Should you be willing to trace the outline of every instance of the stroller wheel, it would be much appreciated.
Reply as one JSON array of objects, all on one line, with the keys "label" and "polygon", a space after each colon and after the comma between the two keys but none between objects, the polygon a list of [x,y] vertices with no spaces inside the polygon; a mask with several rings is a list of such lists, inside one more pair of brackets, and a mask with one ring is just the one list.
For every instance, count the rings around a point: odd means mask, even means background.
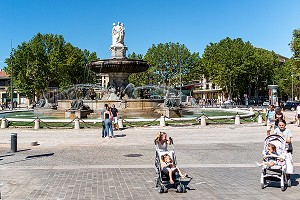
[{"label": "stroller wheel", "polygon": [[158,191],[159,193],[163,193],[164,191],[162,185],[159,184],[158,187]]},{"label": "stroller wheel", "polygon": [[264,189],[267,185],[266,179],[264,177],[262,172],[261,177],[261,182],[260,180],[261,188],[262,189]]},{"label": "stroller wheel", "polygon": [[283,186],[281,186],[281,191],[285,191],[287,189],[285,185]]},{"label": "stroller wheel", "polygon": [[184,193],[186,193],[186,189],[185,185],[181,184],[183,194]]},{"label": "stroller wheel", "polygon": [[290,177],[287,181],[287,186],[290,187],[291,187],[292,183],[291,185],[291,181]]},{"label": "stroller wheel", "polygon": [[177,187],[177,191],[178,193],[182,193],[182,191],[183,193],[182,188],[180,183]]},{"label": "stroller wheel", "polygon": [[157,177],[156,183],[156,187],[158,187],[160,183],[159,177],[158,179]]},{"label": "stroller wheel", "polygon": [[163,188],[163,192],[166,193],[168,192],[168,188],[164,185],[161,187]]}]

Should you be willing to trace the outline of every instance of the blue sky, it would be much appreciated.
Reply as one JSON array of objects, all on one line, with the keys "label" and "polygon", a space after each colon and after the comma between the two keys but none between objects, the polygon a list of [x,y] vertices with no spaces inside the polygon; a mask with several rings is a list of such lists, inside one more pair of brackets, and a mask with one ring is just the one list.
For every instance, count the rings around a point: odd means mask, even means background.
[{"label": "blue sky", "polygon": [[23,42],[27,42],[38,33],[50,33],[63,35],[66,41],[77,47],[91,51],[95,51],[101,59],[110,58],[111,33],[112,23],[123,22],[126,30],[125,43],[128,47],[128,53],[139,53],[144,55],[153,44],[172,42],[178,42],[185,45],[192,52],[199,52],[201,57],[206,46],[211,42],[218,42],[226,37],[235,38],[241,38],[245,41],[250,41],[254,46],[274,51],[286,57],[292,57],[289,45],[293,30],[300,28],[300,1],[296,0],[207,0],[126,0],[109,0],[105,1],[97,0],[0,0],[0,69],[5,66],[4,60],[9,56],[11,48],[11,39],[14,49]]}]

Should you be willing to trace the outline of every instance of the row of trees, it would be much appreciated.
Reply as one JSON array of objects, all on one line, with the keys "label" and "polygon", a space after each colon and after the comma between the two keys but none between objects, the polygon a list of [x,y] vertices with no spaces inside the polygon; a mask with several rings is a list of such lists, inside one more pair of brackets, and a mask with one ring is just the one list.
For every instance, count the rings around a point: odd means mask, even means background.
[{"label": "row of trees", "polygon": [[71,84],[89,82],[95,82],[95,75],[88,70],[87,65],[91,60],[95,60],[97,57],[95,52],[91,53],[87,50],[82,50],[65,41],[63,35],[45,34],[39,33],[28,42],[24,42],[15,49],[13,51],[10,57],[6,59],[7,66],[4,70],[9,74],[13,73],[13,79],[14,87],[24,94],[29,98],[32,98],[37,95],[44,95],[48,87],[54,86],[62,88]]},{"label": "row of trees", "polygon": [[[186,84],[196,79],[199,80],[203,75],[215,84],[223,88],[224,92],[228,94],[229,98],[240,98],[245,94],[249,95],[253,92],[256,97],[263,94],[267,94],[267,84],[278,84],[281,92],[283,96],[290,94],[292,80],[296,89],[299,84],[298,78],[300,50],[300,28],[294,31],[292,41],[290,45],[293,53],[293,58],[285,63],[279,62],[278,56],[275,52],[255,47],[249,42],[245,42],[239,38],[236,39],[226,38],[217,43],[210,43],[205,49],[201,58],[198,53],[191,53],[187,47],[183,44],[169,42],[164,44],[152,45],[144,55],[133,53],[127,56],[132,59],[144,59],[151,65],[150,69],[146,72],[131,75],[128,81],[138,86],[150,84],[163,84],[169,86],[179,86],[180,81]],[[14,85],[19,91],[24,93],[30,98],[35,96],[44,94],[46,90],[49,86],[57,86],[61,88],[72,84],[87,83],[93,83],[96,81],[95,76],[89,69],[87,65],[90,61],[98,59],[95,52],[90,53],[88,50],[82,50],[65,41],[62,35],[44,34],[39,33],[28,42],[24,42],[13,50],[11,57],[6,60],[7,66],[4,70],[9,74],[13,73]],[[13,72],[11,69],[13,63]]]},{"label": "row of trees", "polygon": [[199,80],[203,75],[213,83],[220,86],[228,96],[228,98],[243,98],[244,94],[255,96],[257,100],[259,96],[267,96],[267,85],[272,84],[278,84],[280,94],[286,101],[289,95],[290,98],[292,89],[299,97],[299,81],[298,74],[300,67],[300,29],[294,31],[292,41],[290,45],[294,56],[286,62],[279,61],[279,57],[274,51],[270,51],[260,48],[255,47],[249,42],[244,42],[241,38],[233,39],[228,37],[217,43],[210,43],[205,49],[202,58],[196,53],[191,53],[184,45],[177,43],[169,43],[153,45],[148,50],[145,56],[133,54],[129,55],[130,58],[146,59],[152,67],[141,75],[134,74],[130,76],[130,81],[136,85],[155,84],[164,84],[168,86],[174,86],[180,83],[179,78],[181,73],[182,82],[186,84],[195,79]]}]

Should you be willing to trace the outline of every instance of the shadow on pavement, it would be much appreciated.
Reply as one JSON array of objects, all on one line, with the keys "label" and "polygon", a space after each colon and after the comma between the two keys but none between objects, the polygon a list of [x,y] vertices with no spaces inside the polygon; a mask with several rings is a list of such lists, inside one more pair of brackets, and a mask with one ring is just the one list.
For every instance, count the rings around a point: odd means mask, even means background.
[{"label": "shadow on pavement", "polygon": [[2,157],[6,157],[16,155],[14,154],[6,154],[8,155],[4,155],[0,156],[0,159]]},{"label": "shadow on pavement", "polygon": [[32,149],[22,149],[24,150],[20,150],[16,151],[19,152],[28,151]]},{"label": "shadow on pavement", "polygon": [[36,155],[28,156],[24,159],[31,159],[43,157],[53,156],[55,154],[53,153],[47,153],[49,154],[44,154]]},{"label": "shadow on pavement", "polygon": [[292,186],[296,186],[299,185],[299,181],[298,180],[296,180],[300,178],[300,175],[298,174],[291,174],[290,176],[291,180],[291,184]]}]

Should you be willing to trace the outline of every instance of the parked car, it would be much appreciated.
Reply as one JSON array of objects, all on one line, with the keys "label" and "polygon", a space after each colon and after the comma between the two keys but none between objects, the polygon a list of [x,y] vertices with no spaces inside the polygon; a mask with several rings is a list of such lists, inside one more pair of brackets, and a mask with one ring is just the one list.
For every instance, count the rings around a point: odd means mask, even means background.
[{"label": "parked car", "polygon": [[268,100],[267,100],[263,102],[263,106],[269,106],[270,104]]},{"label": "parked car", "polygon": [[296,108],[299,103],[300,102],[286,102],[283,108],[285,110],[289,110],[293,111],[297,109]]}]

